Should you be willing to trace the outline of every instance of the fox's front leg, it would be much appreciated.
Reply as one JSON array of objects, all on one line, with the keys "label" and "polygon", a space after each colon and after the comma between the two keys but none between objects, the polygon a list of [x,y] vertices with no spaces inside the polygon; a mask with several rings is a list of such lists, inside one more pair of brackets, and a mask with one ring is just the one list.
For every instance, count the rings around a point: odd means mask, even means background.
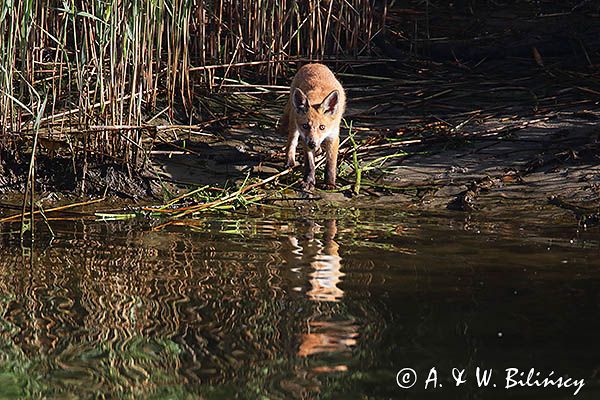
[{"label": "fox's front leg", "polygon": [[315,175],[315,156],[313,151],[307,151],[308,149],[304,147],[304,186],[303,184],[305,190],[312,190],[314,187],[316,182]]},{"label": "fox's front leg", "polygon": [[296,149],[298,144],[299,132],[296,130],[290,130],[288,134],[288,139],[286,149],[286,168],[295,167],[297,164],[295,159],[296,153]]},{"label": "fox's front leg", "polygon": [[336,135],[327,139],[323,142],[323,146],[326,154],[326,158],[325,179],[324,188],[327,189],[332,190],[336,188],[337,162],[338,158],[339,144],[339,134]]}]

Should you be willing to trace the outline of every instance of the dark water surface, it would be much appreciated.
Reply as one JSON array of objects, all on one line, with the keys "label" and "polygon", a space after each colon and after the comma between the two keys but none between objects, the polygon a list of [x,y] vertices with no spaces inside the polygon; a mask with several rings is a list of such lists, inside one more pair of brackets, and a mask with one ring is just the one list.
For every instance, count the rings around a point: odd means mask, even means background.
[{"label": "dark water surface", "polygon": [[[535,399],[600,398],[600,270],[599,229],[578,230],[574,223],[530,225],[517,218],[482,221],[467,220],[464,215],[413,215],[382,210],[344,213],[335,219],[288,216],[251,218],[217,217],[156,231],[138,222],[54,222],[55,239],[40,235],[32,251],[22,249],[5,226],[0,249],[0,398],[84,398],[103,396],[112,398],[335,399],[439,398],[447,399],[512,398]],[[506,367],[526,372],[534,367],[538,377],[585,379],[585,385],[575,398],[575,388],[506,388]],[[400,389],[395,379],[402,368],[414,368],[419,380],[411,389]],[[488,388],[477,388],[476,367],[494,370]],[[464,369],[467,382],[456,389],[451,369]],[[434,366],[438,376],[429,375]],[[432,381],[424,388],[428,374]]]}]

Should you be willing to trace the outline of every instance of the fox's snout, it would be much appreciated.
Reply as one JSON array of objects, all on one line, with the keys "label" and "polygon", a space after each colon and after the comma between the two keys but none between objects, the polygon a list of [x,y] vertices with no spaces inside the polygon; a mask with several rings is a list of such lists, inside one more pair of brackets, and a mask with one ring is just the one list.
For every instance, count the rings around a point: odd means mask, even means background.
[{"label": "fox's snout", "polygon": [[309,150],[315,150],[320,144],[318,139],[317,136],[312,134],[312,131],[311,133],[306,135],[304,139],[306,146]]}]

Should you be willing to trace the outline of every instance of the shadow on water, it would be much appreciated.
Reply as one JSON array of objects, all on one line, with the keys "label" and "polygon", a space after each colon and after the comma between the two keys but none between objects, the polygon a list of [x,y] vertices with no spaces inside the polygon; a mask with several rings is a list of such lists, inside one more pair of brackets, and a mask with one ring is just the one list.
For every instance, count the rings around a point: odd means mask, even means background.
[{"label": "shadow on water", "polygon": [[[600,348],[597,344],[600,270],[598,233],[556,225],[533,228],[513,221],[476,221],[444,215],[409,215],[380,210],[356,212],[337,217],[307,219],[290,217],[213,220],[158,232],[138,223],[73,223],[54,226],[56,238],[25,255],[10,235],[2,235],[0,258],[0,397],[87,397],[94,396],[150,398],[349,398],[495,398],[558,399],[572,396],[572,388],[500,388],[505,367],[515,367],[565,375],[587,380],[577,398],[597,398],[599,392]],[[477,388],[473,375],[477,365],[497,372],[498,388]],[[419,382],[410,390],[401,390],[396,383],[396,373],[407,366],[419,373]],[[444,387],[424,389],[425,378],[434,366]],[[451,373],[452,368],[466,368],[467,383],[455,389]]]}]

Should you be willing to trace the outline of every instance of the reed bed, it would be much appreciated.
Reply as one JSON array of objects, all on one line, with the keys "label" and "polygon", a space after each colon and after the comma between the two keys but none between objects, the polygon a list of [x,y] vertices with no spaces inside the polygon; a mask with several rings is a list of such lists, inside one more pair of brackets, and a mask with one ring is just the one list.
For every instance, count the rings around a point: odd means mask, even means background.
[{"label": "reed bed", "polygon": [[[24,1],[0,0],[0,157],[19,157],[24,147],[30,151],[33,136],[39,133],[41,148],[51,152],[58,149],[81,161],[84,176],[87,162],[93,159],[110,160],[134,166],[143,158],[143,135],[149,131],[143,124],[158,115],[185,118],[193,114],[197,97],[205,90],[219,89],[227,77],[251,72],[261,82],[275,84],[287,71],[285,61],[297,58],[314,60],[369,55],[371,39],[382,25],[382,12],[376,12],[371,0],[316,0],[294,1],[260,0],[92,0],[30,0]],[[107,129],[89,129],[92,125]]]}]

